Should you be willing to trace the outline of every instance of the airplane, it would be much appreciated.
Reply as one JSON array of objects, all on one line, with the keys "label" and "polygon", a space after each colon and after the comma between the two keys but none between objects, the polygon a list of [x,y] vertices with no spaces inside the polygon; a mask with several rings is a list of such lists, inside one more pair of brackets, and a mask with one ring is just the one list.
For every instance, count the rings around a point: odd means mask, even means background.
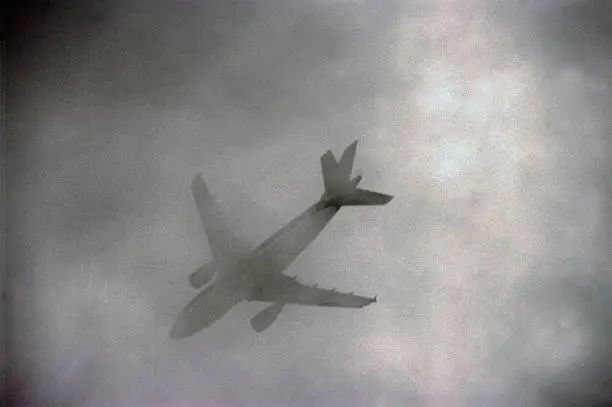
[{"label": "airplane", "polygon": [[376,301],[377,297],[369,298],[303,284],[282,272],[319,234],[343,206],[369,205],[374,206],[384,205],[391,201],[393,196],[356,187],[363,178],[359,175],[350,179],[357,146],[357,140],[345,149],[338,162],[330,149],[320,157],[324,190],[319,200],[253,250],[246,244],[233,235],[225,222],[221,212],[200,174],[193,179],[191,186],[198,211],[206,233],[211,251],[212,260],[189,275],[190,285],[195,289],[200,289],[215,279],[182,309],[170,330],[170,339],[177,339],[191,336],[217,321],[236,305],[244,301],[250,302],[254,301],[272,303],[250,320],[250,325],[259,334],[274,322],[286,304],[354,308],[362,308]]}]

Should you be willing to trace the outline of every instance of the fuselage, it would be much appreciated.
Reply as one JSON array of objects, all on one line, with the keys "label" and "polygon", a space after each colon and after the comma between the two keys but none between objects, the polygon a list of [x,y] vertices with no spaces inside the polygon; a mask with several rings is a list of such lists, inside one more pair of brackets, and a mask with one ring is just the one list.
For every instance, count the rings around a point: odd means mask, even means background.
[{"label": "fuselage", "polygon": [[299,255],[320,233],[337,213],[339,208],[333,207],[325,207],[325,202],[319,201],[306,210],[263,242],[248,255],[239,261],[234,269],[234,278],[239,278],[245,276],[251,276],[255,278],[262,278],[280,273],[296,259]]},{"label": "fuselage", "polygon": [[171,331],[171,337],[180,337],[189,336],[208,326],[224,315],[235,305],[249,298],[252,290],[258,285],[266,284],[266,280],[272,280],[275,275],[283,272],[320,233],[338,212],[339,207],[329,205],[329,201],[321,199],[267,239],[251,252],[237,261],[235,265],[220,275],[214,283],[206,288],[185,307],[178,317]]}]

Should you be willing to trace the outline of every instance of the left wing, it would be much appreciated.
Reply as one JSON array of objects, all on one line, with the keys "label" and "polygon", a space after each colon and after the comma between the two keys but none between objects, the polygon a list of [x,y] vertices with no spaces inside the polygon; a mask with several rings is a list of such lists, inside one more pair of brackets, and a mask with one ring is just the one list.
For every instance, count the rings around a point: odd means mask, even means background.
[{"label": "left wing", "polygon": [[311,286],[305,285],[297,281],[296,278],[280,274],[260,285],[256,287],[248,299],[250,301],[274,302],[278,303],[333,307],[356,308],[362,308],[376,301],[376,297],[371,298],[359,296],[349,293],[344,293],[333,290],[322,289],[315,286]]},{"label": "left wing", "polygon": [[225,220],[222,212],[212,196],[200,173],[199,173],[192,182],[191,187],[198,211],[207,236],[213,259],[219,265],[230,263],[245,254],[250,250],[249,246],[244,242],[234,236]]}]

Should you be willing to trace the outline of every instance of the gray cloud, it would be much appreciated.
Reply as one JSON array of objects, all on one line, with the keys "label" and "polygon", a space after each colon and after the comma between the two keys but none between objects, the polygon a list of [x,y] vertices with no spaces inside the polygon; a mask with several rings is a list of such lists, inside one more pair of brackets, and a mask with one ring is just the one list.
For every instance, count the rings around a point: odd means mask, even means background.
[{"label": "gray cloud", "polygon": [[[608,397],[604,384],[608,375],[606,335],[609,184],[607,180],[608,86],[607,35],[603,12],[584,2],[525,2],[513,8],[496,2],[270,2],[175,2],[167,3],[109,2],[57,11],[39,30],[35,58],[20,59],[20,79],[10,90],[16,112],[9,123],[17,134],[9,143],[9,241],[15,372],[21,377],[24,397],[36,405],[296,405],[474,405],[475,400],[496,405],[552,405]],[[208,258],[208,250],[187,185],[201,170],[236,232],[254,246],[293,217],[321,193],[318,156],[329,147],[337,151],[356,138],[361,140],[357,161],[367,186],[396,194],[393,204],[382,210],[368,208],[343,211],[287,272],[306,282],[379,295],[379,304],[357,312],[288,307],[263,335],[253,333],[247,323],[259,308],[242,304],[208,330],[184,342],[167,341],[168,330],[176,313],[193,294],[185,278]]]},{"label": "gray cloud", "polygon": [[[511,30],[521,52],[539,72],[541,88],[548,103],[546,114],[548,132],[561,148],[557,168],[558,191],[553,197],[546,228],[549,238],[554,245],[546,263],[524,283],[531,299],[522,323],[525,329],[535,330],[525,322],[535,313],[555,322],[557,335],[573,336],[579,345],[576,352],[562,368],[539,376],[534,389],[538,396],[540,405],[603,405],[612,399],[608,386],[612,372],[606,362],[610,357],[610,346],[606,344],[609,328],[607,316],[610,260],[607,247],[610,227],[609,211],[610,187],[608,179],[610,168],[608,163],[610,122],[606,117],[612,101],[609,96],[610,76],[610,55],[609,4],[589,1],[541,2],[536,13],[526,13],[524,9],[509,13],[498,8],[498,22]],[[523,345],[516,343],[513,348],[516,352]],[[564,350],[558,350],[562,359]]]}]

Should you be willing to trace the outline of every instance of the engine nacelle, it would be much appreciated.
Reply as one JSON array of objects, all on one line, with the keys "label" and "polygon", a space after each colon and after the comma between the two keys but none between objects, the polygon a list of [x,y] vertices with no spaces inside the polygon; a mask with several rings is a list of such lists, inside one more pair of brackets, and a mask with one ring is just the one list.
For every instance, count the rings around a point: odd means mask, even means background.
[{"label": "engine nacelle", "polygon": [[208,283],[213,278],[215,274],[215,270],[211,266],[210,264],[205,264],[191,274],[190,273],[189,280],[190,284],[194,289],[198,289],[202,287]]},{"label": "engine nacelle", "polygon": [[269,327],[277,318],[283,308],[284,304],[280,303],[275,303],[263,310],[251,319],[250,323],[252,327],[255,331],[259,333],[263,331]]}]

